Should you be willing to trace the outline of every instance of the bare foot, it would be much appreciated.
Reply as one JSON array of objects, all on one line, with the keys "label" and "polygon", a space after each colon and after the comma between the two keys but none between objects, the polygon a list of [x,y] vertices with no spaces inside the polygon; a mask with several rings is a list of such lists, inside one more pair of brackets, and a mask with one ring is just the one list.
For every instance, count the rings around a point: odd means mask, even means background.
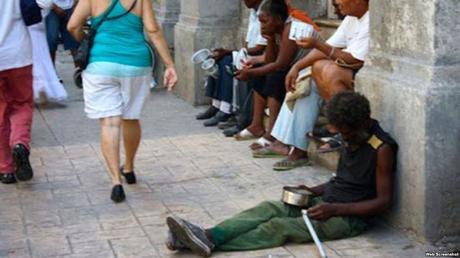
[{"label": "bare foot", "polygon": [[258,137],[262,137],[265,134],[265,130],[263,128],[256,126],[251,125],[246,128],[249,132],[251,132],[254,136]]},{"label": "bare foot", "polygon": [[279,141],[275,141],[270,147],[269,145],[269,149],[272,150],[272,151],[282,155],[289,155],[290,149],[291,148],[287,145],[286,145]]}]

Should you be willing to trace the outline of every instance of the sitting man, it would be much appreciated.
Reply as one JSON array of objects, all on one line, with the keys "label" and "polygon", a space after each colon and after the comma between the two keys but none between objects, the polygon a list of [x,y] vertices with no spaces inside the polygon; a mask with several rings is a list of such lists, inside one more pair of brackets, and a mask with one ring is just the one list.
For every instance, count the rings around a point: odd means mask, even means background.
[{"label": "sitting man", "polygon": [[[335,95],[328,104],[327,115],[331,126],[341,133],[347,144],[346,148],[342,151],[336,174],[329,182],[314,187],[300,186],[314,194],[309,204],[308,213],[314,228],[321,240],[331,240],[355,236],[363,232],[368,226],[368,218],[381,213],[390,207],[392,199],[393,185],[397,144],[379,125],[377,121],[372,119],[368,100],[362,95],[352,92],[343,92]],[[177,217],[167,217],[167,223],[171,233],[171,241],[167,243],[169,249],[176,249],[179,245],[190,249],[196,253],[207,257],[215,250],[230,251],[249,250],[278,247],[288,242],[302,243],[311,242],[312,238],[302,218],[301,208],[289,205],[279,201],[265,201],[255,207],[242,212],[210,229],[205,230]]]},{"label": "sitting man", "polygon": [[[232,109],[233,87],[233,77],[226,71],[225,67],[232,65],[233,61],[232,52],[234,51],[221,48],[213,49],[213,57],[217,62],[219,69],[219,76],[217,79],[209,77],[206,89],[206,96],[212,98],[212,103],[207,110],[197,115],[196,118],[199,120],[210,119],[204,122],[204,126],[215,126],[220,122],[226,121],[230,116]],[[266,39],[261,36],[260,29],[260,23],[257,16],[257,10],[262,1],[263,0],[244,0],[245,5],[250,9],[248,28],[246,39],[246,46],[249,55],[259,55],[263,52],[267,43]]]},{"label": "sitting man", "polygon": [[297,78],[300,70],[312,66],[311,92],[308,96],[297,100],[292,111],[284,104],[272,132],[272,136],[278,140],[274,144],[264,149],[255,151],[254,157],[272,157],[277,154],[289,156],[273,165],[275,170],[287,170],[304,165],[309,164],[307,152],[309,142],[305,135],[313,130],[321,105],[321,98],[328,102],[333,95],[341,91],[353,90],[353,78],[363,63],[369,47],[369,25],[368,0],[358,0],[350,1],[336,0],[341,15],[346,15],[345,19],[332,37],[325,43],[313,38],[307,38],[297,41],[298,45],[306,48],[311,47],[315,48],[311,52],[292,67],[286,78],[286,87],[288,91],[294,91]]}]

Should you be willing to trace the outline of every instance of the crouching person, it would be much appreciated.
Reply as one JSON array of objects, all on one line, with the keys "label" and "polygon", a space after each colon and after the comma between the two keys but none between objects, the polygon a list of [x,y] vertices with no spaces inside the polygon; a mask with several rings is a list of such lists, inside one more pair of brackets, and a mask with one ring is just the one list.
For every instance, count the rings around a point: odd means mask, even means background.
[{"label": "crouching person", "polygon": [[[302,186],[314,194],[309,204],[308,213],[320,240],[329,240],[353,237],[365,231],[368,226],[367,219],[386,210],[391,205],[393,186],[393,176],[395,169],[395,156],[398,148],[396,142],[380,127],[378,122],[370,118],[370,109],[368,100],[360,94],[351,92],[342,92],[333,97],[328,105],[327,116],[331,126],[340,132],[346,142],[346,147],[342,151],[335,177],[327,183],[313,187]],[[187,248],[203,256],[209,256],[213,250],[227,251],[250,250],[277,247],[289,242],[300,243],[311,242],[312,238],[302,218],[301,208],[289,205],[279,201],[266,201],[254,207],[242,212],[210,229],[203,229],[177,217],[167,217],[167,223],[171,233],[167,243],[168,248],[172,250]]]}]

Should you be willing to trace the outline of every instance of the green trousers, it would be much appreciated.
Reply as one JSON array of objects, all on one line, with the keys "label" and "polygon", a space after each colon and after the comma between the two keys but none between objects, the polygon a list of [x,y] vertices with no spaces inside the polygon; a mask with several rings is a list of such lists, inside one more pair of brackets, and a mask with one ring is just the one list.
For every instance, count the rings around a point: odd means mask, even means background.
[{"label": "green trousers", "polygon": [[[300,208],[285,204],[280,201],[265,201],[252,208],[242,212],[210,229],[210,232],[217,249],[225,251],[252,250],[276,247],[283,245],[287,242],[302,243],[313,241],[306,225],[302,217]],[[363,220],[355,217],[333,217],[324,221],[311,220],[317,234],[321,240],[331,240],[355,236],[361,233],[366,229],[367,225]],[[313,206],[322,202],[321,197],[314,197],[308,206]]]}]

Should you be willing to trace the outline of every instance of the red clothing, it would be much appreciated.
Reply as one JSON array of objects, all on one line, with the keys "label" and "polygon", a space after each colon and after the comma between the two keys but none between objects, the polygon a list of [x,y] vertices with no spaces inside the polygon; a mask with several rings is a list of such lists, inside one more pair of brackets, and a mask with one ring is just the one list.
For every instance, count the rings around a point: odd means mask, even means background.
[{"label": "red clothing", "polygon": [[19,143],[23,144],[26,148],[30,149],[31,131],[33,110],[32,65],[8,70],[0,71],[0,173],[11,173],[15,171],[12,155],[12,147]]},{"label": "red clothing", "polygon": [[297,9],[291,6],[288,6],[289,15],[292,17],[309,24],[313,26],[316,31],[319,32],[320,30],[320,29],[312,20],[309,16],[308,13],[303,11],[299,9]]}]

